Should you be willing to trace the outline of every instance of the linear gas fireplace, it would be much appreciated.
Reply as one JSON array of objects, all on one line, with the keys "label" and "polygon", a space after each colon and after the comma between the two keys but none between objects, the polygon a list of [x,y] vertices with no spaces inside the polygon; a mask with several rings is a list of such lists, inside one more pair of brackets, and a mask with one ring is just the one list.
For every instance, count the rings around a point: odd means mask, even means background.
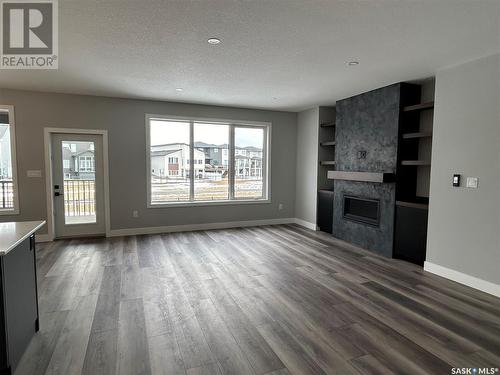
[{"label": "linear gas fireplace", "polygon": [[375,199],[370,199],[344,195],[343,208],[343,215],[344,219],[345,219],[373,226],[379,226],[380,216],[380,201]]}]

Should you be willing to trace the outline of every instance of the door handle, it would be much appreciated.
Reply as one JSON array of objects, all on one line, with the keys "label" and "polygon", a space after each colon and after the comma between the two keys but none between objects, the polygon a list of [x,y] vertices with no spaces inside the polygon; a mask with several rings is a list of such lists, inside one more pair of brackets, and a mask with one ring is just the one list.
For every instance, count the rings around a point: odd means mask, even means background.
[{"label": "door handle", "polygon": [[55,192],[54,195],[57,197],[63,195],[59,192]]}]

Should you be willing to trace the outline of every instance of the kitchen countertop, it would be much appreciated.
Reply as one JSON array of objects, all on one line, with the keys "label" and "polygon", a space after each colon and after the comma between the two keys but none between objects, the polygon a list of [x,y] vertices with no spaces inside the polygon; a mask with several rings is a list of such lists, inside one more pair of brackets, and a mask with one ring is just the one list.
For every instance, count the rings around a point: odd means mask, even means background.
[{"label": "kitchen countertop", "polygon": [[47,222],[43,221],[27,221],[25,222],[12,222],[0,223],[0,256],[6,255],[10,251],[40,228]]}]

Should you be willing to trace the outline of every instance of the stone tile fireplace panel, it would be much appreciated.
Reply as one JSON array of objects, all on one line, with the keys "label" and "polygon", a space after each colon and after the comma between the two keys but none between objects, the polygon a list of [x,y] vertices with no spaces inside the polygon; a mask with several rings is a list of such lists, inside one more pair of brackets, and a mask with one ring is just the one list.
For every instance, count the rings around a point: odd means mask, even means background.
[{"label": "stone tile fireplace panel", "polygon": [[[395,183],[373,183],[339,180],[334,181],[334,204],[333,235],[338,238],[374,252],[388,257],[392,257],[395,205],[394,207],[395,195]],[[380,214],[378,226],[354,221],[344,217],[344,196],[350,196],[370,199],[379,200],[380,204]]]}]

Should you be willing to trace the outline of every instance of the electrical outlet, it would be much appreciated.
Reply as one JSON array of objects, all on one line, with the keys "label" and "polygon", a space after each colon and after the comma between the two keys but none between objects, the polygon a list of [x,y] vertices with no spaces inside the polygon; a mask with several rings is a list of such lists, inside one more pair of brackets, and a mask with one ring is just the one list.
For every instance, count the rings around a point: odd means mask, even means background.
[{"label": "electrical outlet", "polygon": [[278,208],[279,210],[283,210],[284,206],[282,203],[279,203]]},{"label": "electrical outlet", "polygon": [[467,179],[466,184],[467,188],[478,188],[478,178],[476,177],[467,177]]},{"label": "electrical outlet", "polygon": [[138,218],[139,216],[139,214],[138,210],[133,210],[132,215],[134,218]]}]

